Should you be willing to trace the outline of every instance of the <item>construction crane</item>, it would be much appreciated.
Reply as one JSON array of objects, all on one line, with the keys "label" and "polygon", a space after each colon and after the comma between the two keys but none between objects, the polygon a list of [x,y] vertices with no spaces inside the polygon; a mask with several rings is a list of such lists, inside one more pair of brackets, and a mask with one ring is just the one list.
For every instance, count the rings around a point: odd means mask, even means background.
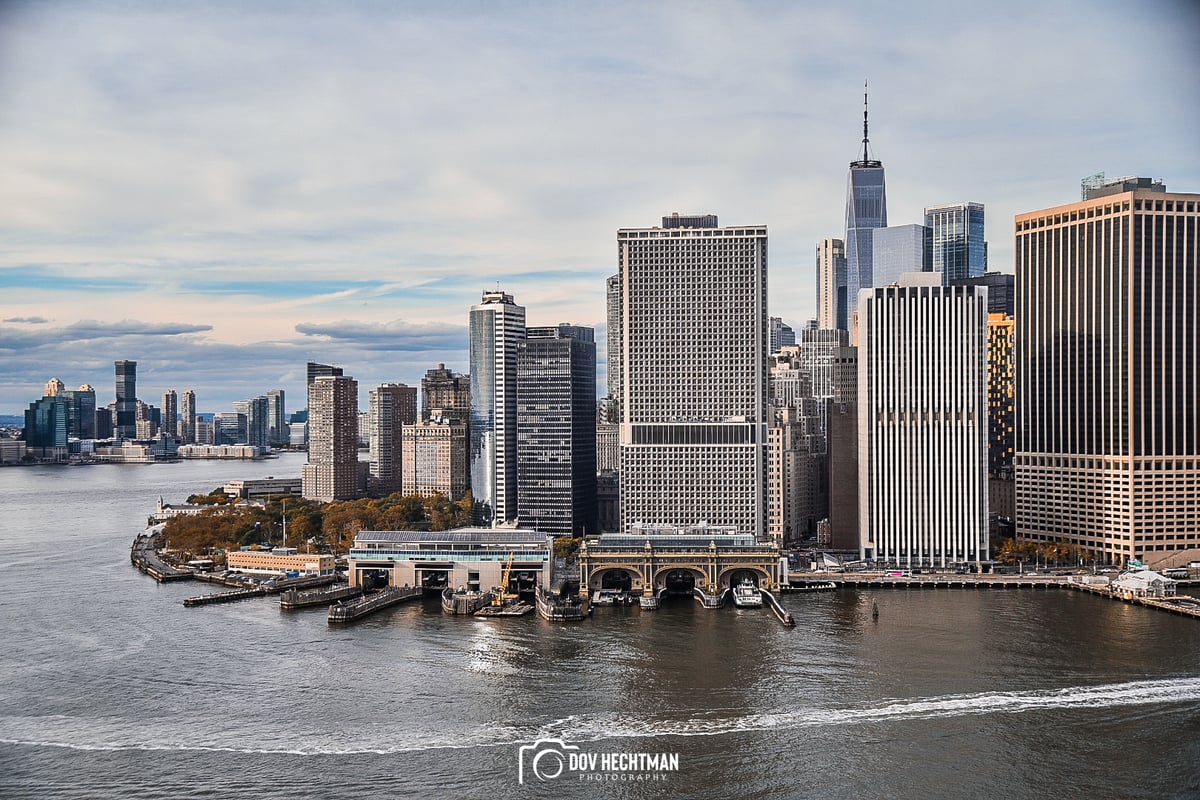
[{"label": "construction crane", "polygon": [[508,586],[514,561],[515,553],[510,552],[503,574],[501,585],[493,598],[491,605],[495,607],[502,607],[510,597],[516,596],[508,593]]}]

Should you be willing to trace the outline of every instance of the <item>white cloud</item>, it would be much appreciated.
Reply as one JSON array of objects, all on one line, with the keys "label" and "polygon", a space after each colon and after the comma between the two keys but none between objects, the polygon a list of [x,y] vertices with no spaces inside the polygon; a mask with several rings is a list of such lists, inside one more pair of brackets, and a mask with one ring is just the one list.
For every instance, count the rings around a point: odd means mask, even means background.
[{"label": "white cloud", "polygon": [[[723,223],[767,223],[771,229],[771,312],[797,325],[813,313],[814,243],[842,231],[846,166],[857,154],[863,77],[872,80],[872,145],[887,167],[891,222],[917,222],[924,205],[967,199],[986,203],[992,267],[1009,268],[1012,214],[1073,199],[1079,177],[1101,170],[1162,176],[1173,190],[1200,189],[1200,164],[1191,141],[1200,125],[1194,7],[1184,2],[1034,4],[1026,0],[972,11],[950,2],[818,8],[794,3],[518,4],[472,6],[28,4],[4,11],[0,33],[0,318],[135,319],[158,325],[202,318],[211,330],[161,340],[162,357],[174,364],[223,347],[232,358],[273,341],[272,359],[318,352],[353,369],[362,342],[301,334],[342,320],[384,333],[392,323],[465,325],[468,306],[497,281],[527,307],[531,323],[604,321],[604,276],[615,270],[615,228],[651,224],[670,211],[718,213]],[[7,379],[37,388],[46,378],[43,362]],[[99,357],[81,344],[55,353],[76,363]],[[29,389],[4,390],[0,411],[27,402]],[[213,382],[233,381],[238,361],[228,360]],[[442,360],[465,360],[466,341]]]}]

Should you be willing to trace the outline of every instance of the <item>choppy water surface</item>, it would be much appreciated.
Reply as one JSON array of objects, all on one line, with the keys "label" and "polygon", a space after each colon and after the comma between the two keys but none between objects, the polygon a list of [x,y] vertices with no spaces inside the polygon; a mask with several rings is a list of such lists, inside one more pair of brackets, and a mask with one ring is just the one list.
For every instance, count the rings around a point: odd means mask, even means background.
[{"label": "choppy water surface", "polygon": [[[328,627],[323,609],[283,613],[274,598],[190,609],[180,604],[199,584],[156,584],[129,566],[128,545],[160,494],[173,501],[236,477],[299,474],[300,458],[289,455],[275,462],[0,469],[0,798],[662,797],[963,798],[1189,798],[1200,794],[1200,622],[1070,592],[887,592],[877,594],[879,619],[870,615],[871,596],[853,592],[788,596],[798,627],[787,631],[765,610],[704,611],[691,601],[672,602],[657,613],[602,608],[584,624],[554,627],[538,619],[478,620],[443,616],[436,602],[401,605],[349,627]],[[622,774],[619,782],[569,770],[546,782],[527,774],[535,740],[562,739],[566,754],[678,753],[678,772]],[[526,748],[525,785],[517,784],[520,748]]]}]

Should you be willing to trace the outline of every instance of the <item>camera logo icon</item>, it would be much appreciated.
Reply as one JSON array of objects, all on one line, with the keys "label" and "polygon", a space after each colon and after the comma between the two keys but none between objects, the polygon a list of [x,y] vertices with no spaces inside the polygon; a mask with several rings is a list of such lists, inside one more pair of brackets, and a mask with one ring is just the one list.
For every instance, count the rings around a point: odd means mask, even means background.
[{"label": "camera logo icon", "polygon": [[518,754],[518,784],[525,784],[527,777],[531,783],[535,780],[543,782],[557,778],[566,770],[574,755],[581,749],[577,746],[570,745],[559,739],[539,739],[531,744],[520,746]]}]

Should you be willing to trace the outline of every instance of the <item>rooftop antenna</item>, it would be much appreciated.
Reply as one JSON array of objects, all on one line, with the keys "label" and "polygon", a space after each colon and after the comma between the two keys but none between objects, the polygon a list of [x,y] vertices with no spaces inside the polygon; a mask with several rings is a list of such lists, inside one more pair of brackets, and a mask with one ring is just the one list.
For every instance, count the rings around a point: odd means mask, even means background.
[{"label": "rooftop antenna", "polygon": [[862,160],[865,164],[869,159],[868,150],[869,141],[868,130],[868,82],[865,78],[864,83],[864,111],[863,134],[863,153]]}]

